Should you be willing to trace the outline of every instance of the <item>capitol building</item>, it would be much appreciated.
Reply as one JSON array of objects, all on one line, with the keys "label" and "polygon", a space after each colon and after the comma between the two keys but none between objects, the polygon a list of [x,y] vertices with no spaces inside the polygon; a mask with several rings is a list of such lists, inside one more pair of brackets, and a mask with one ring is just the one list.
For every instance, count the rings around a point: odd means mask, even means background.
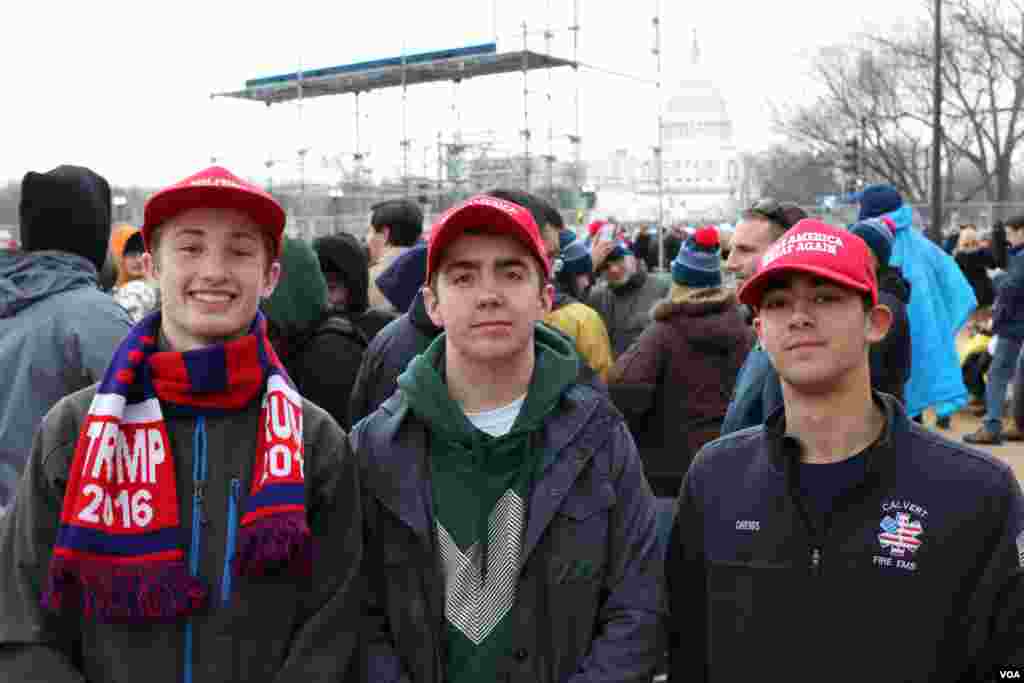
[{"label": "capitol building", "polygon": [[[699,77],[699,54],[695,43],[690,70],[696,77],[675,83],[670,89],[663,108],[663,193],[666,222],[713,220],[734,221],[739,211],[750,202],[746,170],[733,139],[733,126],[723,97],[711,80]],[[588,180],[598,194],[598,211],[621,220],[657,220],[659,206],[656,165],[652,151],[644,150],[643,157],[634,150],[618,149],[606,158],[592,161],[588,166]]]}]

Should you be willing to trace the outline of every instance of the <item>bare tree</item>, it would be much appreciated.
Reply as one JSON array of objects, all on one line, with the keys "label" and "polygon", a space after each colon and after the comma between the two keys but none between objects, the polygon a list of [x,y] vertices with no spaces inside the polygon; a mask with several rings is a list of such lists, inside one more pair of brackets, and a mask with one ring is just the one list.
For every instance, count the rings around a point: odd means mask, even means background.
[{"label": "bare tree", "polygon": [[[944,24],[940,66],[945,94],[942,120],[949,154],[967,161],[977,169],[985,196],[989,201],[1006,202],[1012,200],[1012,164],[1024,136],[1024,39],[1021,6],[1013,0],[946,0],[947,14],[951,19]],[[888,50],[905,60],[912,72],[931,72],[934,64],[934,52],[928,24],[921,24],[909,36],[892,38],[881,36],[872,39],[879,48]],[[930,102],[930,88],[922,87],[914,94]]]},{"label": "bare tree", "polygon": [[[778,113],[775,126],[792,140],[839,158],[847,139],[856,136],[861,145],[863,175],[866,181],[886,181],[898,187],[914,201],[925,200],[929,192],[934,50],[931,19],[923,20],[904,32],[861,37],[855,44],[822,50],[813,66],[815,77],[826,91],[814,104]],[[942,111],[944,196],[948,202],[967,201],[982,196],[989,201],[1006,202],[1013,198],[1013,163],[1024,137],[1024,7],[1019,0],[945,0],[944,16],[951,17],[944,25],[940,64],[945,95]],[[926,2],[931,17],[932,2]]]}]

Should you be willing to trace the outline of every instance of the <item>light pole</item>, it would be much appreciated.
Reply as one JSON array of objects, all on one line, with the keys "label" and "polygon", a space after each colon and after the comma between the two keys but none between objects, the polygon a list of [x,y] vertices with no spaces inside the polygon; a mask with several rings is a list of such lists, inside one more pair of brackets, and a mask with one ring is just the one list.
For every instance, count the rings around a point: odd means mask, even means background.
[{"label": "light pole", "polygon": [[339,187],[334,187],[329,190],[329,196],[333,219],[333,229],[335,234],[340,233],[339,225],[340,209],[339,211],[340,200],[344,195],[344,191]]},{"label": "light pole", "polygon": [[118,223],[123,221],[124,208],[127,204],[128,201],[126,196],[122,194],[113,195],[112,202],[114,209],[114,218]]},{"label": "light pole", "polygon": [[942,234],[941,154],[942,137],[943,133],[941,122],[942,91],[941,68],[942,53],[941,36],[941,8],[942,0],[935,0],[934,33],[933,111],[932,132],[933,136],[931,162],[931,205],[930,209],[931,217],[928,236],[937,244],[941,244]]}]

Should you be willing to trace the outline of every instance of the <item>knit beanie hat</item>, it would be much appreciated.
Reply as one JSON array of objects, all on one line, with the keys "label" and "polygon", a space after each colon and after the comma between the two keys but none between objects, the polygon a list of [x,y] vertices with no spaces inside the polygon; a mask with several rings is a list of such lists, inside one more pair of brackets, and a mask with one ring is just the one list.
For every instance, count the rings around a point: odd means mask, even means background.
[{"label": "knit beanie hat", "polygon": [[882,184],[875,184],[865,188],[861,194],[858,220],[863,220],[869,218],[875,218],[898,209],[903,205],[903,201],[898,191],[890,185]]},{"label": "knit beanie hat", "polygon": [[715,228],[708,226],[699,229],[684,242],[672,264],[672,279],[677,284],[689,287],[712,287],[721,285],[720,252],[718,234]]},{"label": "knit beanie hat", "polygon": [[614,261],[622,258],[628,255],[632,255],[633,251],[628,244],[621,240],[618,240],[613,248],[606,257],[606,261]]},{"label": "knit beanie hat", "polygon": [[875,255],[880,264],[887,266],[891,257],[894,239],[894,235],[889,226],[879,219],[864,219],[849,227],[850,232],[858,236],[864,240]]},{"label": "knit beanie hat", "polygon": [[347,232],[318,238],[314,241],[312,246],[318,257],[320,270],[325,273],[332,272],[339,275],[348,290],[348,311],[354,313],[362,313],[369,307],[368,292],[369,283],[368,264],[368,256],[364,248],[355,236]]},{"label": "knit beanie hat", "polygon": [[90,260],[100,272],[105,261],[111,230],[111,190],[106,180],[88,168],[68,165],[61,165],[45,173],[27,172],[22,180],[19,210],[21,240],[24,251],[59,250],[76,254]]},{"label": "knit beanie hat", "polygon": [[328,306],[326,281],[320,269],[318,259],[310,244],[303,240],[284,236],[282,242],[280,257],[281,277],[272,295],[262,303],[261,307],[266,316],[286,335],[302,334],[321,319]]},{"label": "knit beanie hat", "polygon": [[141,254],[145,252],[145,248],[141,230],[137,230],[131,234],[125,242],[122,252],[122,255],[136,254]]},{"label": "knit beanie hat", "polygon": [[571,229],[566,228],[559,232],[559,249],[564,252],[565,248],[577,240],[576,233]]},{"label": "knit beanie hat", "polygon": [[572,276],[591,273],[593,269],[592,259],[590,253],[585,244],[581,241],[574,241],[562,249],[560,257],[556,262],[557,275]]}]

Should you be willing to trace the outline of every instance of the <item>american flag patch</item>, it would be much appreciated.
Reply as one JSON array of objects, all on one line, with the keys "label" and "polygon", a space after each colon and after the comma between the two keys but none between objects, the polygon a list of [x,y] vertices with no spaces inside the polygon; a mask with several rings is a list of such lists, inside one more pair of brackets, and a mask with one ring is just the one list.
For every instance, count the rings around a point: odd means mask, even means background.
[{"label": "american flag patch", "polygon": [[920,521],[912,519],[908,513],[901,512],[894,515],[884,517],[880,524],[882,531],[878,536],[879,543],[894,557],[903,557],[917,551],[921,544],[920,536],[924,530]]}]

